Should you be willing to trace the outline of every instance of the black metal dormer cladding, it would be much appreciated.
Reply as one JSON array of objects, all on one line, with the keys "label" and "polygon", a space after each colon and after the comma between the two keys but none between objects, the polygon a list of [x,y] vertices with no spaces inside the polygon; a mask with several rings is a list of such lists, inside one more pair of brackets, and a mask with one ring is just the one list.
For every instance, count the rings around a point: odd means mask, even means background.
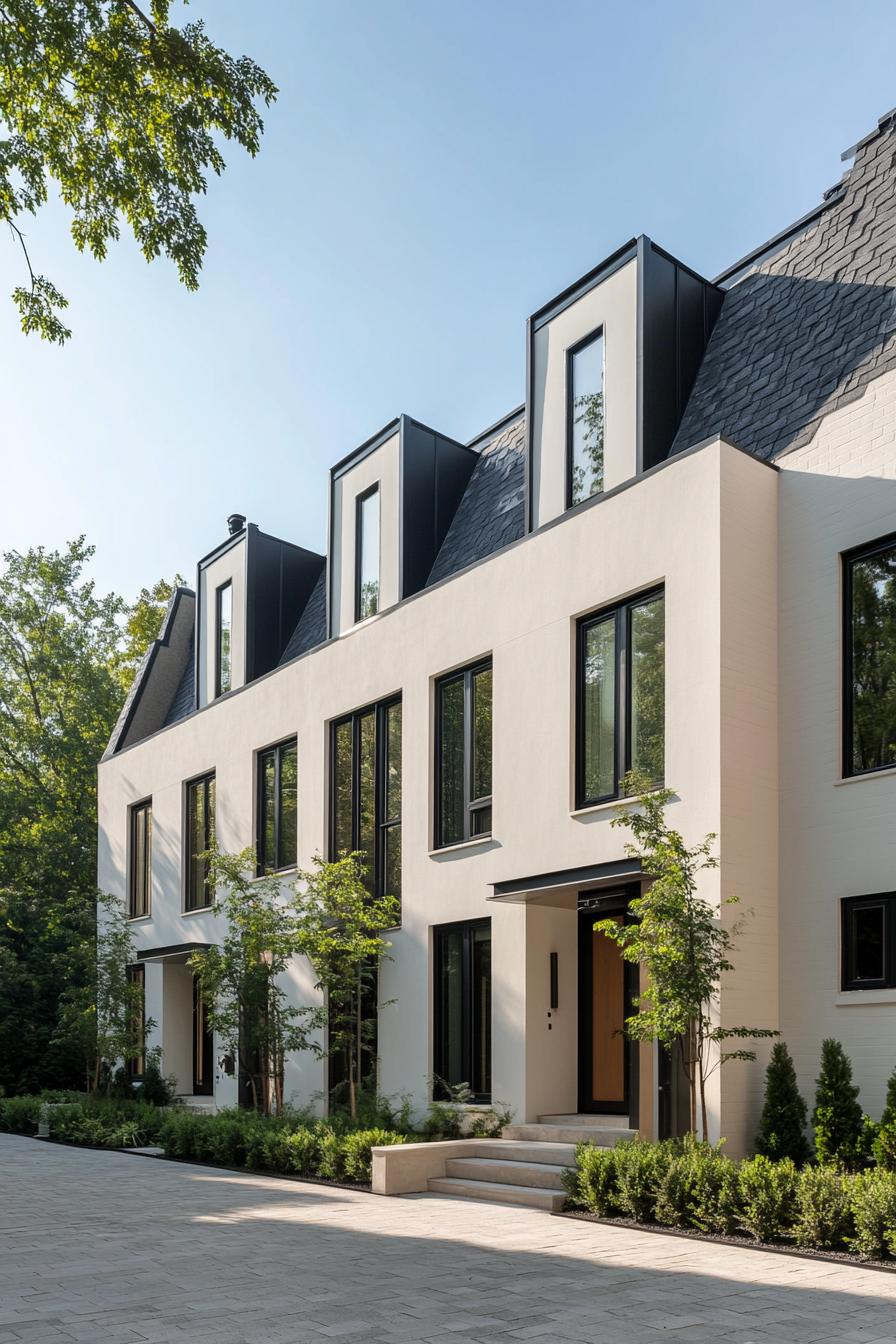
[{"label": "black metal dormer cladding", "polygon": [[[331,468],[327,630],[330,637],[343,633],[353,625],[420,591],[425,585],[480,455],[476,451],[402,414]],[[374,520],[378,553],[373,555],[369,542]]]},{"label": "black metal dormer cladding", "polygon": [[532,530],[657,465],[668,457],[725,293],[644,237],[633,239],[535,313],[528,322],[527,398],[527,530]]}]

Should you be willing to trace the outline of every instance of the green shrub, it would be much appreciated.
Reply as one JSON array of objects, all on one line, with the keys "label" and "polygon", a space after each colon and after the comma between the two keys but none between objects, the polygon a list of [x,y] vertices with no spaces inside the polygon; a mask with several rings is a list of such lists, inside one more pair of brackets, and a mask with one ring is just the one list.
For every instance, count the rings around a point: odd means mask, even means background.
[{"label": "green shrub", "polygon": [[284,1141],[285,1153],[284,1171],[291,1172],[307,1176],[317,1174],[320,1154],[320,1136],[315,1129],[303,1127],[292,1131],[287,1134]]},{"label": "green shrub", "polygon": [[159,1058],[157,1052],[150,1052],[147,1056],[142,1080],[139,1092],[139,1101],[161,1107],[167,1107],[172,1101],[176,1091],[176,1085],[173,1079],[162,1075]]},{"label": "green shrub", "polygon": [[342,1157],[343,1167],[346,1178],[352,1181],[367,1182],[371,1181],[372,1165],[372,1147],[406,1143],[406,1137],[391,1130],[374,1128],[350,1133],[342,1138]]},{"label": "green shrub", "polygon": [[741,1222],[741,1201],[737,1165],[716,1149],[709,1149],[695,1166],[692,1196],[692,1211],[693,1225],[698,1229],[709,1234],[732,1235],[739,1229]]},{"label": "green shrub", "polygon": [[896,1171],[896,1069],[893,1070],[888,1081],[885,1106],[873,1145],[873,1156],[878,1165],[890,1171]]},{"label": "green shrub", "polygon": [[0,1099],[0,1130],[13,1133],[32,1134],[37,1132],[40,1109],[43,1099],[38,1096],[19,1096]]},{"label": "green shrub", "polygon": [[620,1210],[623,1214],[639,1222],[651,1222],[654,1218],[658,1189],[668,1166],[675,1154],[675,1147],[664,1144],[658,1144],[638,1138],[616,1144],[614,1151],[616,1171],[617,1191],[616,1199]]},{"label": "green shrub", "polygon": [[326,1126],[321,1126],[318,1136],[318,1175],[323,1179],[337,1181],[343,1180],[344,1174],[342,1137]]},{"label": "green shrub", "polygon": [[774,1044],[766,1073],[765,1098],[756,1141],[756,1152],[775,1160],[789,1156],[799,1167],[809,1160],[810,1148],[806,1135],[807,1121],[807,1106],[798,1089],[794,1065],[786,1044],[781,1040]]},{"label": "green shrub", "polygon": [[429,1140],[442,1140],[455,1139],[461,1137],[462,1131],[462,1112],[455,1106],[436,1102],[432,1102],[428,1109],[422,1125],[422,1132]]},{"label": "green shrub", "polygon": [[789,1158],[775,1164],[762,1154],[741,1164],[738,1173],[741,1226],[757,1240],[764,1242],[779,1240],[789,1232],[792,1224],[797,1178],[796,1167]]},{"label": "green shrub", "polygon": [[887,1170],[862,1172],[851,1180],[851,1210],[855,1234],[850,1239],[850,1246],[864,1258],[885,1258],[888,1253],[896,1255],[896,1176]]},{"label": "green shrub", "polygon": [[830,1166],[807,1167],[799,1174],[797,1186],[797,1216],[794,1229],[795,1241],[802,1247],[829,1249],[843,1245],[851,1229],[851,1203],[850,1178],[837,1168]]},{"label": "green shrub", "polygon": [[816,1083],[816,1097],[812,1120],[815,1133],[815,1150],[818,1163],[839,1165],[851,1171],[863,1164],[863,1142],[864,1120],[858,1099],[859,1089],[852,1081],[852,1066],[840,1043],[832,1039],[825,1039],[822,1044],[821,1068]]},{"label": "green shrub", "polygon": [[672,1158],[658,1179],[654,1217],[657,1222],[665,1226],[685,1228],[692,1224],[696,1173],[701,1160],[698,1154],[691,1152],[684,1152]]},{"label": "green shrub", "polygon": [[616,1170],[615,1149],[601,1148],[589,1143],[580,1143],[576,1149],[576,1167],[563,1173],[563,1183],[571,1203],[601,1217],[611,1215],[616,1210]]}]

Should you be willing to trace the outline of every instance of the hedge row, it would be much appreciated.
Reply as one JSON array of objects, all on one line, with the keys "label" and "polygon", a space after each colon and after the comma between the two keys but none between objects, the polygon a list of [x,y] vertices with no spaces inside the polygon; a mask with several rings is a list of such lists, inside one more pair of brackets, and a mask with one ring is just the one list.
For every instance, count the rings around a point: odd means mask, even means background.
[{"label": "hedge row", "polygon": [[296,1121],[289,1117],[267,1117],[240,1110],[224,1110],[208,1116],[174,1110],[167,1113],[159,1138],[166,1156],[210,1162],[262,1171],[318,1177],[327,1180],[365,1183],[371,1180],[371,1148],[407,1142],[406,1136],[393,1130],[378,1128],[344,1131],[324,1121]]},{"label": "hedge row", "polygon": [[89,1097],[74,1092],[49,1092],[37,1095],[0,1098],[0,1131],[33,1135],[37,1133],[41,1109],[47,1102],[53,1106],[51,1114],[51,1135],[73,1143],[96,1146],[125,1147],[156,1143],[168,1112],[153,1105],[136,1100]]},{"label": "hedge row", "polygon": [[606,1150],[586,1144],[577,1147],[577,1166],[563,1177],[571,1205],[601,1216],[620,1216],[643,1222],[719,1235],[746,1234],[761,1242],[792,1241],[802,1248],[851,1250],[866,1258],[882,1259],[896,1254],[896,1174],[880,1169],[851,1174],[832,1166],[809,1166],[799,1170],[790,1159],[775,1162],[762,1155],[737,1163],[714,1147],[689,1140],[654,1143],[637,1139]]}]

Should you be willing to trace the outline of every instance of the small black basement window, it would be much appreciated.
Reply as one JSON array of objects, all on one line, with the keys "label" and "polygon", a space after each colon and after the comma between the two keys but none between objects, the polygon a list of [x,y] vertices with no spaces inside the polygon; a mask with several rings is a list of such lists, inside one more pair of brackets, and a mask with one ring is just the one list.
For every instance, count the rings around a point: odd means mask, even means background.
[{"label": "small black basement window", "polygon": [[842,901],[842,969],[841,986],[844,991],[864,990],[896,987],[896,892],[887,894],[846,899]]}]

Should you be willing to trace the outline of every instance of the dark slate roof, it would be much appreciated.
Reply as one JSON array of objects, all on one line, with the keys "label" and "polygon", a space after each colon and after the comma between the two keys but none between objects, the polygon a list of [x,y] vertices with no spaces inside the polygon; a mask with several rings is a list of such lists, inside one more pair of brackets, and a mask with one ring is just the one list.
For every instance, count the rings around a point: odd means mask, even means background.
[{"label": "dark slate roof", "polygon": [[187,651],[192,649],[195,594],[190,588],[178,587],[172,594],[157,638],[149,646],[137,671],[119,715],[103,758],[107,758],[125,746],[139,740],[162,727],[173,698],[177,698],[182,678],[182,659],[192,663]]},{"label": "dark slate roof", "polygon": [[324,565],[297,624],[280,660],[280,666],[325,641],[327,637],[326,606],[326,579],[327,569]]},{"label": "dark slate roof", "polygon": [[523,537],[526,439],[526,417],[521,416],[485,445],[431,570],[427,587]]},{"label": "dark slate roof", "polygon": [[896,118],[888,113],[875,132],[856,148],[855,161],[824,211],[772,255],[760,260],[728,291],[672,449],[675,453],[716,434],[767,461],[809,442],[823,417],[859,397],[872,380],[896,366],[896,187],[893,170],[896,153]]},{"label": "dark slate roof", "polygon": [[163,726],[167,727],[192,713],[195,708],[195,639],[191,636],[187,657],[182,677],[175,692],[171,705],[165,718]]}]

